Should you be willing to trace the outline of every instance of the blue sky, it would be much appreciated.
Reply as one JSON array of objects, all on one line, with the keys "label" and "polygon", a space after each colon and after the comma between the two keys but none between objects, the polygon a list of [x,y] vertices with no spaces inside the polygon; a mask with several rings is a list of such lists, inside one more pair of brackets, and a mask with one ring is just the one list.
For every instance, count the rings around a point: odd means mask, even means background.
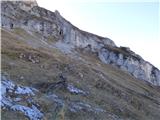
[{"label": "blue sky", "polygon": [[115,42],[117,46],[127,46],[129,47],[138,54],[142,56],[146,60],[150,62],[154,65],[160,69],[160,54],[157,53],[160,52],[160,28],[159,19],[160,10],[158,0],[140,1],[135,2],[136,0],[121,1],[117,2],[116,0],[109,1],[103,0],[92,0],[94,1],[88,0],[61,0],[37,0],[38,4],[43,7],[52,11],[58,10],[62,16],[68,20],[73,24],[83,30],[97,34],[111,39]]}]

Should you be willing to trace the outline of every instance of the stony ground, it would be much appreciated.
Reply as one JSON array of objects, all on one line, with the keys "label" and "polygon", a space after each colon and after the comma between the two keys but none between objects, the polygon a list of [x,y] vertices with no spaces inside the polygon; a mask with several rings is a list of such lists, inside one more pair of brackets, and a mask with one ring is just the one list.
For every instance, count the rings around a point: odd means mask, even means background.
[{"label": "stony ground", "polygon": [[58,11],[52,12],[38,6],[35,1],[31,2],[23,2],[3,1],[1,5],[2,5],[1,45],[1,53],[2,57],[1,62],[1,106],[2,110],[1,115],[2,120],[160,120],[160,104],[159,81],[160,71],[142,58],[126,47],[117,47],[112,40],[83,31],[74,26],[62,17]]},{"label": "stony ground", "polygon": [[[25,120],[29,119],[34,120],[42,119],[47,120],[122,120],[159,120],[160,116],[160,94],[157,88],[145,82],[136,79],[127,73],[122,71],[111,65],[104,64],[93,54],[78,49],[79,55],[73,54],[67,54],[50,44],[51,41],[43,38],[40,34],[35,33],[31,33],[21,28],[16,28],[9,30],[1,28],[2,40],[2,52],[1,50],[2,58],[2,89],[3,89],[1,102],[2,108],[2,120]],[[53,38],[52,43],[54,43]]]}]

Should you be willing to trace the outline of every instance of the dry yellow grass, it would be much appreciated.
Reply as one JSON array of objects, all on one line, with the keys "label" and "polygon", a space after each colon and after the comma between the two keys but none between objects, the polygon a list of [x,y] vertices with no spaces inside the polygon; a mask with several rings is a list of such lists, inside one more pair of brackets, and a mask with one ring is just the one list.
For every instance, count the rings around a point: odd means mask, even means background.
[{"label": "dry yellow grass", "polygon": [[[108,112],[108,113],[112,113],[117,115],[124,119],[147,120],[158,120],[160,110],[159,106],[160,102],[160,94],[156,88],[134,78],[130,75],[110,65],[103,64],[93,55],[85,53],[80,53],[83,58],[86,62],[71,58],[70,56],[65,54],[54,48],[50,48],[43,44],[41,41],[36,39],[41,37],[35,34],[31,35],[24,30],[14,29],[11,31],[2,30],[2,73],[7,72],[14,81],[22,85],[26,85],[31,86],[38,83],[46,82],[50,82],[52,83],[58,81],[58,77],[59,73],[64,72],[67,77],[67,82],[73,84],[79,88],[90,93],[86,96],[72,94],[68,92],[63,89],[59,89],[55,91],[57,95],[65,99],[65,102],[70,101],[76,101],[81,100],[91,104],[93,106],[102,108]],[[58,112],[56,118],[59,120],[87,120],[96,119],[105,120],[110,119],[108,114],[99,114],[99,115],[86,112],[82,113],[74,114],[69,112],[64,105]],[[55,106],[53,101],[49,100],[45,97],[44,93],[39,93],[34,99],[41,105],[45,115],[45,120],[52,120]],[[24,59],[19,58],[20,53],[27,54],[39,55],[40,63],[33,63]],[[6,115],[10,113],[12,117],[14,115],[8,111],[2,111],[2,117],[7,120],[11,119]],[[16,118],[17,120],[23,119],[27,119],[21,115],[22,118]],[[24,79],[20,80],[20,76],[24,76]]]}]

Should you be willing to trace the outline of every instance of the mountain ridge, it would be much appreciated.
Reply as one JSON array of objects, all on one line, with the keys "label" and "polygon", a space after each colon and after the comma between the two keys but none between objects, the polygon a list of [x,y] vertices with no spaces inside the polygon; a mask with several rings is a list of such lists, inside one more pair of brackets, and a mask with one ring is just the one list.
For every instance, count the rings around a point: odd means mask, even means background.
[{"label": "mountain ridge", "polygon": [[[74,26],[63,18],[58,11],[52,12],[40,7],[36,4],[26,7],[26,3],[20,1],[16,2],[8,1],[2,1],[1,6],[1,19],[2,59],[2,78],[1,76],[2,96],[1,104],[2,110],[2,120],[20,120],[24,119],[37,120],[76,120],[143,120],[159,120],[160,100],[159,85],[159,70],[146,61],[127,47],[117,47],[113,41],[108,38],[101,37],[81,30]],[[144,78],[142,81],[140,77]]]},{"label": "mountain ridge", "polygon": [[[157,86],[160,86],[160,72],[158,69],[148,62],[144,60],[138,55],[133,52],[128,48],[122,47],[117,47],[113,41],[108,38],[101,37],[97,35],[83,31],[79,29],[73,25],[61,16],[59,12],[57,11],[54,13],[38,6],[39,5],[33,5],[33,6],[26,10],[28,14],[28,17],[32,17],[32,15],[39,17],[44,19],[33,18],[36,20],[27,20],[29,19],[24,16],[20,16],[23,18],[19,19],[19,23],[3,23],[10,19],[6,19],[4,18],[8,18],[2,16],[2,23],[2,27],[11,27],[11,24],[15,27],[22,26],[29,30],[33,31],[37,31],[41,34],[46,38],[50,36],[54,37],[60,42],[64,45],[72,47],[72,49],[77,48],[84,48],[88,47],[93,53],[97,53],[100,60],[105,63],[108,64],[112,64],[116,66],[125,71],[127,71],[135,77],[149,82],[150,83]],[[7,13],[4,8],[2,2],[2,15]],[[20,6],[18,5],[20,4],[16,3],[14,4]],[[5,19],[4,21],[3,18]]]}]

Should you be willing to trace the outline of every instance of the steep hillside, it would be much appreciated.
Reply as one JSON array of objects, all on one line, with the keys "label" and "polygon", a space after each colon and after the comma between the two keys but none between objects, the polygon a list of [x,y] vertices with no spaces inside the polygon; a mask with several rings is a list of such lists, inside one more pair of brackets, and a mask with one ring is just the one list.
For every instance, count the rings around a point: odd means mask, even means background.
[{"label": "steep hillside", "polygon": [[116,47],[115,43],[108,38],[102,37],[80,30],[64,19],[58,12],[52,12],[40,7],[38,7],[35,1],[31,2],[9,2],[3,1],[1,4],[1,15],[2,19],[1,28],[1,58],[2,75],[1,80],[1,91],[2,96],[1,103],[2,111],[1,115],[3,120],[40,120],[38,119],[47,120],[159,120],[160,116],[160,94],[158,90],[160,83],[159,70],[141,58],[141,57],[125,47]]}]

